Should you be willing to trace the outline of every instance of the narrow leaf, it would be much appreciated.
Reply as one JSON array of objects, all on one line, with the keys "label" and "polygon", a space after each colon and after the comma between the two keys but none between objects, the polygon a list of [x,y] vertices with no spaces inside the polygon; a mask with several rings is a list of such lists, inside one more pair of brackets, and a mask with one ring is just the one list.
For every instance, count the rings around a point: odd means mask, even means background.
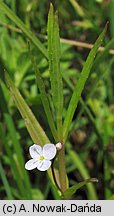
[{"label": "narrow leaf", "polygon": [[78,3],[77,1],[73,0],[69,0],[70,4],[71,3],[75,10],[78,15],[82,17],[85,17],[86,15],[83,9]]},{"label": "narrow leaf", "polygon": [[54,121],[50,107],[50,106],[47,94],[45,88],[45,84],[42,77],[38,67],[37,66],[35,59],[32,55],[30,45],[29,43],[29,50],[30,56],[34,69],[36,77],[36,79],[40,93],[41,99],[44,109],[44,110],[46,114],[49,125],[52,133],[55,140],[57,141],[57,133],[56,128],[54,122]]},{"label": "narrow leaf", "polygon": [[[90,121],[94,127],[95,129],[95,131],[100,140],[102,140],[102,137],[98,129],[94,118],[90,110],[87,105],[84,101],[82,97],[80,97],[80,103],[82,106],[82,108],[86,113]],[[63,78],[72,91],[74,90],[74,86],[68,77],[64,74],[62,74]]]},{"label": "narrow leaf", "polygon": [[[20,176],[22,176],[22,177],[24,181],[26,192],[27,190],[30,198],[31,196],[31,187],[28,175],[24,167],[24,162],[21,146],[17,136],[17,132],[11,115],[10,114],[8,110],[7,102],[6,101],[2,87],[2,83],[0,79],[0,98],[1,100],[0,107],[3,113],[4,119],[5,122],[11,138],[12,142],[12,146],[14,150],[15,154],[16,152],[17,159],[19,162],[19,170],[21,171]],[[5,141],[4,139],[4,143],[8,143]]]},{"label": "narrow leaf", "polygon": [[25,122],[25,124],[33,141],[38,144],[42,146],[46,143],[50,143],[48,138],[38,122],[35,117],[31,110],[28,106],[25,101],[21,95],[19,91],[15,86],[13,82],[7,72],[5,72],[5,77],[6,83],[13,97],[18,109],[19,109],[20,112]]},{"label": "narrow leaf", "polygon": [[68,133],[69,128],[72,121],[73,116],[79,101],[79,99],[84,88],[86,82],[90,73],[94,59],[96,55],[97,51],[103,40],[104,39],[107,28],[107,25],[106,25],[103,31],[98,38],[89,54],[83,68],[78,81],[76,86],[74,90],[74,92],[72,96],[66,113],[66,117],[64,121],[64,141],[66,140]]},{"label": "narrow leaf", "polygon": [[9,200],[13,200],[13,197],[11,191],[10,186],[7,179],[6,175],[2,166],[2,164],[0,161],[0,172],[1,178],[3,182],[4,187],[8,198]]},{"label": "narrow leaf", "polygon": [[50,9],[48,17],[48,47],[49,65],[50,74],[51,84],[51,89],[53,101],[56,113],[57,123],[57,127],[59,139],[62,139],[62,121],[63,103],[63,90],[62,75],[60,69],[60,42],[59,31],[58,16],[57,11],[54,15],[54,10],[52,4],[50,5]]},{"label": "narrow leaf", "polygon": [[103,61],[108,54],[109,56],[109,51],[114,45],[114,38],[112,38],[107,44],[105,47],[105,49],[100,53],[99,53],[94,62],[93,66],[93,70],[98,66],[101,61],[102,63],[102,59]]},{"label": "narrow leaf", "polygon": [[92,178],[88,179],[75,185],[74,185],[66,190],[63,194],[63,197],[66,199],[71,198],[76,192],[76,191],[85,185],[89,183],[97,182],[99,181],[95,178]]},{"label": "narrow leaf", "polygon": [[[10,91],[19,110],[24,120],[25,124],[32,139],[34,143],[36,143],[42,146],[47,143],[50,143],[50,141],[42,128],[39,123],[36,119],[34,115],[31,110],[26,103],[19,91],[15,86],[8,73],[6,71],[5,73],[5,77],[6,83]],[[47,170],[47,172],[53,184],[54,184],[54,180],[53,179],[51,168]]]},{"label": "narrow leaf", "polygon": [[1,140],[4,144],[4,148],[8,157],[10,158],[10,168],[12,172],[13,177],[15,180],[16,186],[18,190],[18,193],[21,194],[22,198],[27,199],[31,199],[32,197],[30,195],[29,191],[27,191],[25,185],[24,186],[25,180],[23,183],[24,177],[25,176],[20,175],[19,169],[18,168],[15,162],[13,153],[12,152],[9,146],[9,142],[8,144],[6,133],[5,135],[4,130],[2,130],[3,126],[4,125],[0,124],[0,128],[2,131],[2,136],[0,138]]},{"label": "narrow leaf", "polygon": [[45,90],[45,86],[43,80],[39,71],[37,67],[37,71],[35,71],[36,77],[36,78],[40,92],[41,96],[42,103],[47,117],[49,125],[53,135],[54,138],[57,142],[57,132],[55,126],[53,117],[51,112],[49,103],[47,95]]},{"label": "narrow leaf", "polygon": [[[70,159],[73,164],[75,164],[76,168],[80,173],[80,174],[85,182],[86,179],[90,179],[90,178],[87,168],[86,168],[84,163],[80,157],[78,153],[73,150],[70,149],[70,145],[69,147],[67,146],[68,149],[67,149]],[[94,200],[98,199],[97,198],[96,190],[93,184],[91,183],[86,185],[87,187],[87,195],[88,199]]]},{"label": "narrow leaf", "polygon": [[[53,72],[52,67],[53,69],[52,65],[53,59],[53,53],[52,55],[53,51],[52,43],[53,39],[53,35],[54,21],[54,11],[53,6],[54,5],[50,4],[50,8],[48,16],[48,24],[47,28],[48,38],[48,49],[49,63],[49,69],[51,74]],[[51,80],[53,78],[51,75]],[[51,81],[52,83],[52,80]]]},{"label": "narrow leaf", "polygon": [[46,49],[42,44],[38,38],[29,30],[26,26],[14,13],[8,6],[7,8],[7,5],[3,3],[4,2],[0,0],[0,10],[3,12],[16,24],[28,38],[41,52],[47,59],[48,57],[47,51]]}]

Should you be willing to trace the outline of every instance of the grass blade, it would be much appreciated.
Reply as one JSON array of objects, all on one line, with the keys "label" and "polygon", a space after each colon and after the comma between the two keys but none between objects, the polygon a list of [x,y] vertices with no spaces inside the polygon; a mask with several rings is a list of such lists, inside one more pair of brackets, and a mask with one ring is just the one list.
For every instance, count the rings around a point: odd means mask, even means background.
[{"label": "grass blade", "polygon": [[12,145],[15,153],[16,155],[17,161],[19,161],[18,166],[18,167],[20,171],[20,177],[21,175],[23,179],[25,184],[25,188],[29,196],[30,199],[31,196],[31,187],[30,183],[29,178],[25,169],[24,166],[25,163],[23,158],[23,154],[20,143],[17,137],[17,132],[15,126],[13,122],[13,120],[8,110],[6,101],[3,93],[2,86],[1,84],[0,86],[0,92],[1,104],[0,106],[3,112],[4,119],[12,141]]},{"label": "grass blade", "polygon": [[[84,180],[89,179],[90,179],[90,177],[88,173],[88,171],[85,166],[78,154],[78,153],[75,152],[69,148],[68,149],[68,153],[70,157],[70,160],[74,163],[72,164],[76,164],[76,167],[79,171],[81,175]],[[93,184],[87,184],[87,193],[88,199],[95,200],[97,199],[97,195]]]},{"label": "grass blade", "polygon": [[8,198],[9,200],[13,200],[14,199],[11,192],[10,186],[6,177],[6,175],[2,166],[2,164],[0,161],[0,172],[1,178],[3,182],[4,187]]},{"label": "grass blade", "polygon": [[84,11],[82,7],[79,5],[77,1],[73,0],[69,0],[70,4],[71,3],[75,10],[78,15],[83,18],[86,16]]},{"label": "grass blade", "polygon": [[26,26],[14,13],[11,9],[7,7],[7,5],[2,2],[1,0],[0,3],[0,10],[6,14],[14,23],[18,26],[27,37],[41,52],[47,59],[48,57],[47,51],[46,49],[42,44],[38,38],[29,30]]},{"label": "grass blade", "polygon": [[0,138],[1,140],[4,144],[4,148],[8,157],[9,157],[10,161],[9,160],[10,164],[10,168],[12,172],[13,178],[12,180],[14,180],[17,188],[18,189],[18,193],[22,196],[23,199],[31,199],[32,197],[30,195],[29,191],[27,189],[29,188],[26,188],[26,184],[25,182],[24,175],[21,175],[19,166],[17,166],[16,161],[14,158],[14,154],[10,148],[6,134],[3,129],[3,125],[1,123],[0,125],[0,129],[2,132],[2,134],[0,134],[1,135]]},{"label": "grass blade", "polygon": [[[111,37],[114,37],[114,21],[113,23],[114,17],[114,0],[112,0],[109,5],[109,13],[110,25],[110,29]],[[113,47],[114,47],[114,46],[113,45]]]},{"label": "grass blade", "polygon": [[63,90],[62,75],[60,71],[60,41],[59,32],[58,15],[56,11],[54,15],[54,10],[52,4],[50,5],[50,9],[48,17],[48,48],[49,62],[49,66],[51,82],[51,89],[53,101],[55,108],[56,112],[57,124],[58,137],[61,141],[63,136],[62,131],[62,121],[63,103]]},{"label": "grass blade", "polygon": [[64,121],[64,141],[66,140],[68,133],[69,128],[72,121],[73,116],[76,109],[77,105],[79,101],[79,99],[83,90],[84,86],[86,82],[92,67],[93,62],[98,49],[102,42],[102,40],[103,40],[107,29],[107,25],[106,25],[103,31],[98,38],[89,54],[86,61],[81,73],[73,94],[70,101],[66,114],[66,117]]}]

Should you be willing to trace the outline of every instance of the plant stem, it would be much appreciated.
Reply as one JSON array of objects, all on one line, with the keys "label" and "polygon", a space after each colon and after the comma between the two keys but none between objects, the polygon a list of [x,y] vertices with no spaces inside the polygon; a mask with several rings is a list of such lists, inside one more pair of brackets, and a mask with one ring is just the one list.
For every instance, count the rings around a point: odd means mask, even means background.
[{"label": "plant stem", "polygon": [[65,160],[65,151],[64,144],[58,155],[58,159],[59,169],[59,175],[60,181],[61,191],[64,192],[66,191],[67,187],[66,175]]}]

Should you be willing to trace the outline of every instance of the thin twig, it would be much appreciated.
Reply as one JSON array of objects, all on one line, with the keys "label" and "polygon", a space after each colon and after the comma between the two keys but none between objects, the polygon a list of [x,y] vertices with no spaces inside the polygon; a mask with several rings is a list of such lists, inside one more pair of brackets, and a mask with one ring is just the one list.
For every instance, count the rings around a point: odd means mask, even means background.
[{"label": "thin twig", "polygon": [[[94,45],[90,43],[87,43],[73,40],[62,38],[60,38],[61,43],[69,44],[74,46],[88,49],[92,49]],[[100,46],[98,50],[99,51],[101,52],[105,50],[105,47],[101,46]],[[114,50],[112,49],[109,50],[109,54],[110,54],[114,55]],[[38,35],[42,38],[47,39],[47,36],[45,35]]]},{"label": "thin twig", "polygon": [[21,29],[18,28],[8,24],[0,21],[0,26],[3,26],[10,30],[18,33],[22,33]]},{"label": "thin twig", "polygon": [[[80,41],[73,40],[62,38],[60,38],[61,43],[69,44],[73,46],[84,48],[88,49],[92,49],[93,45],[94,44],[84,42],[80,42]],[[14,31],[18,33],[22,33],[21,29],[18,28],[13,26],[0,21],[0,26],[3,26],[11,30],[12,31]],[[39,37],[43,39],[46,39],[47,41],[47,36],[45,35],[38,34]],[[105,47],[101,46],[102,47],[98,47],[100,48],[97,50],[101,52],[105,50]],[[109,52],[109,54],[114,55],[114,50],[112,49],[110,49]]]}]

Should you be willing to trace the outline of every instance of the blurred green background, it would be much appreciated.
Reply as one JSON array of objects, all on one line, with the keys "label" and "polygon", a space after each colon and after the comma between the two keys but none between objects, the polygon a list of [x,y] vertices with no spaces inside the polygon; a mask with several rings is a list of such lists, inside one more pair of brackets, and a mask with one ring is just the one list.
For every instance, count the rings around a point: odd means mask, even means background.
[{"label": "blurred green background", "polygon": [[[104,27],[107,21],[109,21],[108,30],[103,45],[106,48],[104,52],[99,51],[82,96],[83,100],[79,104],[74,116],[70,130],[69,139],[66,144],[66,167],[70,185],[81,181],[90,177],[95,177],[100,181],[92,185],[88,185],[77,191],[73,199],[114,199],[114,106],[114,49],[114,0],[82,0],[78,1],[72,0],[55,0],[51,1],[47,0],[8,0],[4,1],[27,26],[44,44],[47,48],[47,41],[45,36],[47,35],[47,19],[50,1],[59,12],[60,36],[64,39],[61,42],[61,71],[63,75],[64,85],[64,115],[73,90],[90,49],[90,45],[94,43],[97,38]],[[35,77],[28,50],[28,46],[27,39],[15,25],[0,11],[0,199],[59,199],[56,190],[51,185],[46,173],[41,173],[36,170],[34,170],[29,173],[24,169],[23,164],[29,159],[28,148],[33,143],[25,127],[24,123],[6,86],[3,78],[4,68],[8,70],[16,86],[17,86],[51,140],[53,143],[53,139],[49,129],[38,89],[36,83]],[[36,59],[40,70],[45,81],[46,87],[48,93],[50,89],[49,82],[49,76],[48,63],[39,51],[33,45],[32,52]],[[86,102],[86,109],[84,105]]]}]

